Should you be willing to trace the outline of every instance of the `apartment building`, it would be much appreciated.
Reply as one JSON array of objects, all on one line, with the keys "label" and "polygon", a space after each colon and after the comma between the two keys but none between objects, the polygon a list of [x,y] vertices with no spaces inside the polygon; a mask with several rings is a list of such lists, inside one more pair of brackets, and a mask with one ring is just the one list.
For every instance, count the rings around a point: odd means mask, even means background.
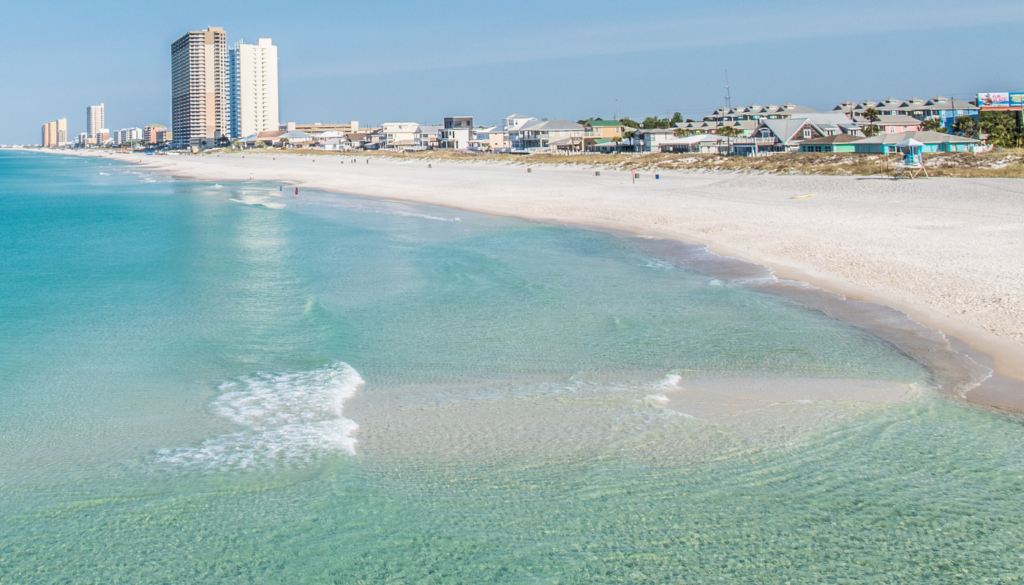
[{"label": "apartment building", "polygon": [[225,30],[219,27],[210,27],[204,31],[190,31],[171,44],[172,78],[172,128],[175,146],[180,148],[195,147],[204,148],[214,146],[217,139],[226,138],[230,133],[230,100],[228,74],[228,54]]},{"label": "apartment building", "polygon": [[86,132],[87,138],[91,141],[95,142],[98,132],[105,127],[105,105],[102,103],[98,105],[87,106]]},{"label": "apartment building", "polygon": [[42,126],[41,146],[45,147],[64,147],[67,143],[67,120],[66,118],[47,123]]},{"label": "apartment building", "polygon": [[165,126],[154,124],[145,126],[143,133],[143,139],[146,144],[159,144],[158,134],[166,129]]},{"label": "apartment building", "polygon": [[229,133],[232,138],[241,138],[262,132],[279,130],[278,73],[277,48],[270,38],[260,38],[254,46],[240,41],[229,50],[228,71],[230,99],[230,112]]}]

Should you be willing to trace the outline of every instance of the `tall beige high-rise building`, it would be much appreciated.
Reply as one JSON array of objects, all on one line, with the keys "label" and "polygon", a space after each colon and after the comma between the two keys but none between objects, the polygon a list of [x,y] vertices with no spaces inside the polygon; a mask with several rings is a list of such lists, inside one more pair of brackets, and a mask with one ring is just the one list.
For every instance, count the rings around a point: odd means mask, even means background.
[{"label": "tall beige high-rise building", "polygon": [[87,128],[86,130],[87,138],[94,141],[99,131],[105,127],[105,111],[104,104],[102,104],[87,107]]},{"label": "tall beige high-rise building", "polygon": [[231,91],[231,114],[230,133],[233,138],[243,138],[262,131],[277,131],[279,125],[277,48],[269,38],[260,38],[256,45],[246,44],[240,41],[229,51],[229,80]]},{"label": "tall beige high-rise building", "polygon": [[41,145],[43,147],[50,147],[55,145],[56,141],[56,122],[48,122],[42,126]]},{"label": "tall beige high-rise building", "polygon": [[67,145],[67,121],[66,118],[44,124],[42,127],[42,136],[41,145],[44,147],[61,147]]},{"label": "tall beige high-rise building", "polygon": [[172,71],[172,127],[175,147],[213,146],[216,139],[229,134],[230,101],[227,71],[228,55],[225,30],[220,27],[210,27],[204,31],[190,31],[174,42],[171,47]]}]

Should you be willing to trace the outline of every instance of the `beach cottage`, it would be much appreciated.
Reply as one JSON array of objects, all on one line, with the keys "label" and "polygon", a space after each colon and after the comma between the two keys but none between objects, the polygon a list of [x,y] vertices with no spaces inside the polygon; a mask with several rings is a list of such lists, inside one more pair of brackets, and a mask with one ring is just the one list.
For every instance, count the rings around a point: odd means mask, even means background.
[{"label": "beach cottage", "polygon": [[951,152],[976,152],[982,141],[961,136],[928,131],[882,134],[855,142],[855,153],[897,153],[899,144],[907,140],[912,139],[922,144],[922,153]]},{"label": "beach cottage", "polygon": [[802,141],[825,137],[826,135],[816,124],[807,119],[787,118],[762,120],[751,137],[737,138],[732,141],[732,153],[741,156],[758,156],[798,151]]},{"label": "beach cottage", "polygon": [[730,142],[727,137],[710,134],[698,134],[689,136],[676,138],[663,142],[659,146],[662,153],[690,153],[713,154],[729,154]]},{"label": "beach cottage", "polygon": [[424,125],[419,127],[414,136],[414,150],[429,150],[438,148],[440,138],[440,134],[443,128],[441,125]]},{"label": "beach cottage", "polygon": [[555,119],[557,120],[537,121],[530,122],[509,133],[509,138],[513,150],[530,152],[547,151],[582,151],[584,131],[583,125],[567,120]]},{"label": "beach cottage", "polygon": [[384,136],[381,142],[381,148],[397,150],[408,148],[412,148],[415,144],[415,134],[419,128],[419,124],[412,122],[391,122],[382,124],[381,130]]},{"label": "beach cottage", "polygon": [[856,152],[855,143],[864,139],[863,136],[851,134],[836,134],[828,136],[801,141],[799,152],[852,153]]},{"label": "beach cottage", "polygon": [[656,152],[660,151],[660,145],[675,138],[676,127],[664,129],[659,128],[645,129],[641,128],[634,133],[633,138],[640,152]]}]

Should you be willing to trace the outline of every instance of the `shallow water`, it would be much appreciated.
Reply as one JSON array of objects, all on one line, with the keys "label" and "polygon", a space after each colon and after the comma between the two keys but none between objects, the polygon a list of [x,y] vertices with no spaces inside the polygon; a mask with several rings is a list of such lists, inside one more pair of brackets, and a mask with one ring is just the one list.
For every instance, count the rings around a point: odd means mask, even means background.
[{"label": "shallow water", "polygon": [[[728,266],[709,267],[656,241],[422,206],[309,192],[296,201],[268,183],[216,184],[172,180],[112,161],[0,152],[0,486],[0,582],[553,582],[883,582],[1020,581],[1024,511],[1021,419],[947,400],[934,389],[945,378],[910,358],[914,351],[803,305],[728,277]],[[687,399],[697,415],[665,409]]]}]

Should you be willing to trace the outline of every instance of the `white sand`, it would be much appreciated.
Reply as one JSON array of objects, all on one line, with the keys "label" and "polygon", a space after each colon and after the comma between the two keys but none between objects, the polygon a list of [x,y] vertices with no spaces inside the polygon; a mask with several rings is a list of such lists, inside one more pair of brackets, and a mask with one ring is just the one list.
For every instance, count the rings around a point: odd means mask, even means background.
[{"label": "white sand", "polygon": [[1012,179],[936,179],[895,181],[865,177],[781,176],[662,172],[660,181],[646,171],[634,185],[628,172],[603,170],[598,178],[590,167],[540,165],[528,173],[525,165],[467,162],[406,161],[374,157],[322,156],[248,154],[244,155],[166,156],[118,155],[119,159],[142,162],[154,170],[209,181],[247,180],[252,172],[259,181],[280,181],[308,188],[442,205],[495,214],[614,228],[707,244],[711,251],[771,266],[778,276],[805,281],[853,298],[878,302],[904,311],[918,321],[963,340],[973,348],[992,356],[998,373],[1024,381],[1024,181]]}]

